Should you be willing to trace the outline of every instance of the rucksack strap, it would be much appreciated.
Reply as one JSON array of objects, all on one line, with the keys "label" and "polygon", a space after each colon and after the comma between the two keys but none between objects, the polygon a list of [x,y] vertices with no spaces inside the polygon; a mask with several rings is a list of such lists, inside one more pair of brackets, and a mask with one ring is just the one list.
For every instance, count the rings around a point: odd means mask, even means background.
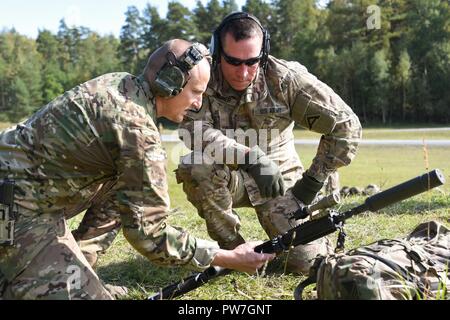
[{"label": "rucksack strap", "polygon": [[368,256],[369,257],[379,261],[383,263],[389,267],[397,273],[404,279],[415,284],[417,288],[421,295],[424,295],[426,290],[425,289],[424,285],[418,281],[403,267],[394,262],[384,258],[378,255],[365,251],[359,251],[358,249],[358,255]]},{"label": "rucksack strap", "polygon": [[297,300],[303,300],[302,296],[303,294],[304,289],[308,286],[317,282],[317,272],[315,275],[311,276],[310,276],[299,284],[294,291],[294,299]]},{"label": "rucksack strap", "polygon": [[302,296],[303,294],[304,289],[310,285],[316,283],[317,281],[317,276],[319,268],[326,256],[322,256],[320,255],[315,258],[315,259],[313,264],[310,269],[309,273],[309,277],[301,282],[296,288],[294,291],[294,299],[297,300],[303,300]]}]

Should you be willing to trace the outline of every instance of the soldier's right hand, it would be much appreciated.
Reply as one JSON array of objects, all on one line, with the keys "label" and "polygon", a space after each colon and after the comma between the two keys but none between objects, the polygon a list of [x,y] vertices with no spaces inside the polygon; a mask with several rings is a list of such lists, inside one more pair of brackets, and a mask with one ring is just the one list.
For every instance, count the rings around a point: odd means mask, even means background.
[{"label": "soldier's right hand", "polygon": [[249,173],[249,175],[253,177],[257,185],[262,197],[267,198],[267,197],[274,198],[278,196],[283,196],[285,192],[284,180],[277,164],[273,160],[269,159],[265,153],[257,146],[255,146],[247,153],[245,161],[241,168]]},{"label": "soldier's right hand", "polygon": [[258,241],[256,242],[248,242],[240,245],[232,250],[224,250],[220,249],[213,261],[212,265],[220,266],[226,268],[248,273],[253,274],[259,269],[264,266],[265,263],[274,259],[276,255],[275,254],[257,253],[253,250],[256,246],[262,243],[262,241]]}]

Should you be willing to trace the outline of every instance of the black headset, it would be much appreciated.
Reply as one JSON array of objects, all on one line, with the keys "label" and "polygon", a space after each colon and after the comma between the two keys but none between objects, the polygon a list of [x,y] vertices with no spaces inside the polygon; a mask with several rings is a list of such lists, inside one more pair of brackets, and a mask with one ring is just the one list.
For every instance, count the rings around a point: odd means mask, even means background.
[{"label": "black headset", "polygon": [[213,61],[213,66],[216,66],[220,60],[221,51],[222,49],[220,35],[223,28],[231,21],[241,19],[249,19],[257,23],[261,30],[263,34],[263,40],[262,53],[260,65],[265,70],[267,66],[267,62],[270,49],[270,36],[269,32],[265,29],[257,18],[249,13],[243,12],[233,12],[227,15],[213,33],[211,40],[209,49],[212,55]]},{"label": "black headset", "polygon": [[170,51],[166,53],[166,62],[157,73],[152,88],[154,95],[168,98],[170,97],[174,97],[181,93],[189,79],[189,71],[203,59],[208,54],[203,54],[199,43],[195,43],[187,49],[179,59],[177,59],[174,53]]}]

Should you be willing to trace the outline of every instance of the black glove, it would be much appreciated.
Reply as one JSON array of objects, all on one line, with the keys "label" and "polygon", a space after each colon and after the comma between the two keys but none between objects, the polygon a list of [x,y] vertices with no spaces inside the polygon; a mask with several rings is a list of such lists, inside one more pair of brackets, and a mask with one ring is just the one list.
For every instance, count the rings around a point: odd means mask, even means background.
[{"label": "black glove", "polygon": [[310,205],[316,196],[319,191],[320,191],[324,184],[323,182],[320,182],[313,178],[309,176],[305,173],[303,174],[303,178],[297,181],[292,189],[292,192],[295,197],[306,205]]},{"label": "black glove", "polygon": [[254,179],[260,191],[261,196],[274,198],[280,195],[285,195],[285,190],[284,181],[278,166],[275,162],[268,158],[264,152],[257,146],[254,146],[245,156],[245,163],[239,167],[248,172]]}]

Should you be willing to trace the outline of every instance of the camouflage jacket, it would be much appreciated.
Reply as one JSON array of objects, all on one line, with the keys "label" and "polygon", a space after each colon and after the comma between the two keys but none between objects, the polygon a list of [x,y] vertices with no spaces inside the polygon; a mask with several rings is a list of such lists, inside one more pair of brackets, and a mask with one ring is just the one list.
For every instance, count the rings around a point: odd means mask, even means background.
[{"label": "camouflage jacket", "polygon": [[18,205],[37,213],[64,213],[66,217],[71,217],[85,210],[95,201],[100,201],[107,195],[109,201],[114,201],[114,207],[121,217],[125,238],[141,253],[153,262],[164,265],[187,265],[195,269],[203,269],[209,266],[217,247],[216,243],[195,238],[184,231],[169,226],[166,222],[169,206],[169,199],[166,175],[166,154],[161,144],[159,133],[155,124],[156,111],[148,83],[141,78],[124,73],[113,73],[104,75],[80,85],[60,96],[41,109],[26,121],[0,134],[0,179],[7,177],[16,181],[17,189],[15,200]]},{"label": "camouflage jacket", "polygon": [[[291,187],[300,177],[303,167],[295,150],[293,130],[295,124],[312,131],[322,134],[317,153],[307,173],[320,181],[325,181],[329,174],[338,168],[349,164],[355,156],[362,130],[359,119],[345,102],[328,86],[320,81],[299,63],[286,61],[269,56],[268,68],[265,74],[260,70],[254,82],[241,94],[232,89],[223,78],[219,67],[214,70],[206,93],[204,97],[202,110],[197,113],[189,112],[181,126],[180,135],[191,150],[200,139],[202,148],[209,148],[217,154],[219,149],[232,150],[238,156],[257,143],[268,155],[273,160],[277,162],[282,172],[287,186]],[[245,184],[252,204],[257,205],[266,201],[259,194],[254,180],[245,175]],[[256,141],[251,137],[255,132],[258,137]],[[230,164],[229,159],[223,159],[224,163]],[[187,131],[191,136],[186,137]]]}]

